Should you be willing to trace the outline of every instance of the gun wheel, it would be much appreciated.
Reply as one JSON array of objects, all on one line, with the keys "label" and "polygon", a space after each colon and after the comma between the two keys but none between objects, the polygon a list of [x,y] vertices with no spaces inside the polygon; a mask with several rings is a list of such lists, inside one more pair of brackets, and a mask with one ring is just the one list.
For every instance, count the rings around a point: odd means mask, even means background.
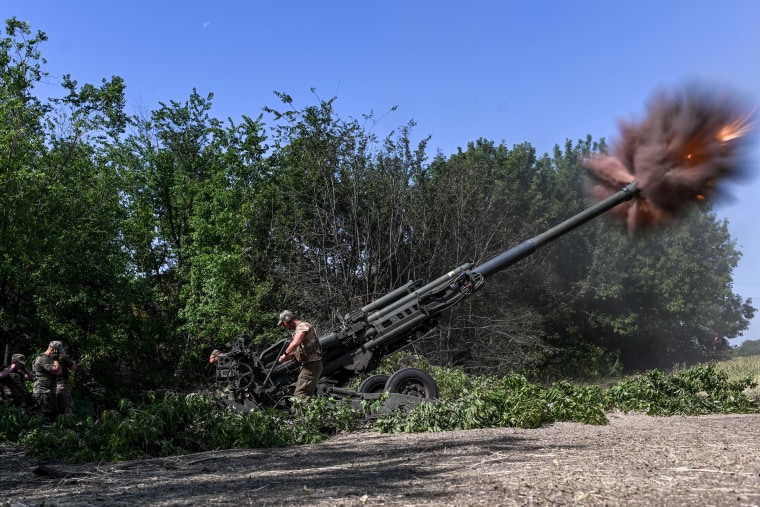
[{"label": "gun wheel", "polygon": [[437,399],[439,394],[437,383],[429,374],[422,370],[415,368],[405,368],[391,375],[386,384],[386,390],[392,393],[397,393],[427,399]]},{"label": "gun wheel", "polygon": [[253,381],[253,369],[247,364],[238,362],[230,367],[228,381],[239,389],[249,387]]},{"label": "gun wheel", "polygon": [[381,374],[377,374],[369,377],[362,382],[359,387],[358,390],[359,393],[380,393],[384,392],[390,375]]}]

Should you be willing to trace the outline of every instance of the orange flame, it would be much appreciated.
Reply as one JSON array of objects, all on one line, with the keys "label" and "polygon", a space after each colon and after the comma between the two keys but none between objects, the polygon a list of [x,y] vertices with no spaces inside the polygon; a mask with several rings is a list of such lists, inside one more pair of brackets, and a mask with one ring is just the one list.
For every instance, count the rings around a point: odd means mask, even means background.
[{"label": "orange flame", "polygon": [[751,113],[721,128],[716,134],[716,139],[721,142],[727,142],[742,137],[747,134],[752,130],[753,124],[750,120],[755,111],[753,110]]}]

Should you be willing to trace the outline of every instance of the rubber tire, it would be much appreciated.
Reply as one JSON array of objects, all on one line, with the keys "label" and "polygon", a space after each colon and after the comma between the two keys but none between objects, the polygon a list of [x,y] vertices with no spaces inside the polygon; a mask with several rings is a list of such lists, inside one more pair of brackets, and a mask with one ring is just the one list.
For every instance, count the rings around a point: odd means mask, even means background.
[{"label": "rubber tire", "polygon": [[376,374],[365,379],[360,385],[357,392],[366,394],[369,393],[381,393],[385,391],[386,386],[387,382],[390,377],[389,375],[381,374]]},{"label": "rubber tire", "polygon": [[386,391],[393,393],[397,393],[432,400],[438,398],[439,392],[436,380],[426,372],[416,368],[405,368],[394,373],[388,380],[386,384]]}]

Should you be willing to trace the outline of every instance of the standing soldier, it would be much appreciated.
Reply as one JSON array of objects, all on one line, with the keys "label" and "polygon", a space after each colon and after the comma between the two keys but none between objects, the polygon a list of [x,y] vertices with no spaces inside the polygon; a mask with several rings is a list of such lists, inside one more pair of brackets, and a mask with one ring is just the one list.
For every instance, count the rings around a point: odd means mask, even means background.
[{"label": "standing soldier", "polygon": [[78,366],[68,355],[62,343],[61,345],[59,362],[61,366],[61,375],[58,377],[56,391],[57,413],[68,417],[73,411],[73,404],[72,387],[70,379],[70,371],[75,371]]},{"label": "standing soldier", "polygon": [[62,343],[58,341],[52,341],[46,350],[36,358],[33,364],[32,369],[35,376],[35,381],[33,391],[33,397],[36,403],[40,415],[54,422],[56,415],[56,399],[57,379],[61,374],[62,368],[59,361],[60,357],[60,351],[63,347]]},{"label": "standing soldier", "polygon": [[0,372],[0,383],[2,383],[2,393],[3,405],[8,406],[20,406],[24,404],[31,406],[32,401],[26,386],[26,381],[30,381],[34,379],[33,375],[26,365],[25,355],[13,353],[10,366]]},{"label": "standing soldier", "polygon": [[292,340],[278,361],[282,363],[294,357],[302,365],[297,381],[294,396],[308,398],[314,394],[323,369],[323,353],[314,327],[306,321],[300,321],[290,310],[285,310],[280,314],[278,325],[282,325],[287,330],[293,332]]}]

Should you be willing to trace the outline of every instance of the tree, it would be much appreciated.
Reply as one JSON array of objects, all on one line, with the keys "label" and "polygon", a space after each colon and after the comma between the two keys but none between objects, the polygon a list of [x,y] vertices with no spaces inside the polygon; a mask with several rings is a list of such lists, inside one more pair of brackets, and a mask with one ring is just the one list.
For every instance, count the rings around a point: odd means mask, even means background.
[{"label": "tree", "polygon": [[740,257],[729,234],[727,222],[719,222],[709,209],[696,209],[680,223],[634,241],[622,231],[602,222],[593,229],[597,236],[592,262],[586,277],[579,281],[579,296],[570,315],[566,316],[588,341],[609,351],[619,351],[622,362],[627,369],[668,368],[678,362],[692,363],[708,359],[714,355],[713,338],[715,331],[726,337],[735,336],[747,326],[755,311],[750,300],[745,301],[731,290],[732,273]]},{"label": "tree", "polygon": [[[416,210],[422,219],[413,228],[421,239],[416,249],[421,254],[426,279],[435,278],[460,265],[470,263],[474,266],[506,250],[535,233],[544,219],[540,205],[541,189],[545,182],[544,165],[536,160],[535,150],[528,144],[517,145],[512,149],[481,139],[447,159],[439,155],[431,166],[428,177],[419,187]],[[442,317],[437,330],[426,339],[419,349],[439,363],[461,365],[476,373],[504,373],[526,368],[540,357],[542,346],[540,337],[544,319],[532,304],[530,287],[524,283],[540,268],[542,256],[538,255],[527,259],[488,279],[478,294]]]},{"label": "tree", "polygon": [[756,356],[760,355],[760,340],[746,340],[733,350],[732,355],[735,357],[741,357]]},{"label": "tree", "polygon": [[2,246],[2,261],[0,265],[0,327],[7,357],[9,346],[16,350],[31,350],[30,337],[35,327],[32,294],[28,286],[34,267],[34,260],[28,256],[30,238],[27,233],[33,229],[35,214],[29,205],[35,201],[34,193],[40,179],[34,170],[44,147],[43,119],[49,108],[32,94],[32,89],[45,75],[38,46],[48,38],[42,31],[32,37],[29,25],[12,18],[5,22],[6,37],[0,40],[0,113],[3,120],[0,124],[0,242]]},{"label": "tree", "polygon": [[[284,193],[274,216],[272,270],[277,276],[283,289],[283,305],[322,323],[333,322],[350,310],[384,293],[410,273],[412,245],[410,237],[412,187],[422,169],[426,139],[413,151],[409,135],[414,123],[402,128],[397,138],[391,133],[378,149],[378,140],[356,120],[342,121],[334,111],[334,99],[298,110],[292,109],[292,98],[285,94],[278,94],[289,110],[282,112],[268,108],[276,123],[271,162],[277,185]],[[365,121],[373,122],[373,115],[366,115]]]},{"label": "tree", "polygon": [[238,126],[231,121],[229,126],[210,116],[213,94],[203,98],[194,90],[187,102],[163,104],[147,118],[135,118],[136,131],[121,142],[113,152],[124,178],[123,200],[127,213],[123,231],[135,279],[141,288],[142,300],[138,306],[141,328],[136,337],[136,346],[145,363],[184,379],[198,371],[197,366],[213,347],[229,341],[242,330],[260,327],[270,318],[269,283],[266,271],[257,267],[267,252],[262,236],[269,225],[257,207],[259,191],[269,192],[264,155],[266,148],[260,120],[244,117]]},{"label": "tree", "polygon": [[33,355],[53,339],[61,339],[83,364],[77,376],[80,387],[95,389],[103,383],[96,379],[100,359],[122,351],[128,335],[130,298],[125,256],[119,239],[120,203],[116,174],[105,155],[108,144],[122,133],[126,124],[122,80],[117,77],[103,81],[100,87],[88,84],[80,86],[67,75],[62,79],[63,96],[44,103],[32,94],[33,87],[46,75],[42,68],[43,61],[37,46],[47,38],[41,32],[31,39],[29,26],[12,18],[6,24],[7,38],[2,41],[2,86],[4,121],[0,127],[4,154],[1,189],[3,262],[0,286],[0,314],[9,344],[17,351]]}]

